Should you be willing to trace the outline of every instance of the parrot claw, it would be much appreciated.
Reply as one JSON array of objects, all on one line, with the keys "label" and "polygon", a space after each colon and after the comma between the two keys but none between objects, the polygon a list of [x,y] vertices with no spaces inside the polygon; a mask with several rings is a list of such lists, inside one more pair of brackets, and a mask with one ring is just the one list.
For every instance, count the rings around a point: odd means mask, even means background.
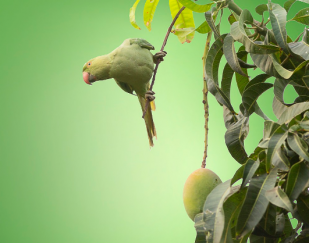
[{"label": "parrot claw", "polygon": [[145,97],[147,100],[152,101],[156,98],[155,97],[154,95],[156,93],[150,90],[146,92]]},{"label": "parrot claw", "polygon": [[159,51],[161,52],[157,52],[154,56],[154,58],[157,62],[157,60],[164,61],[163,57],[165,57],[167,53],[166,51]]}]

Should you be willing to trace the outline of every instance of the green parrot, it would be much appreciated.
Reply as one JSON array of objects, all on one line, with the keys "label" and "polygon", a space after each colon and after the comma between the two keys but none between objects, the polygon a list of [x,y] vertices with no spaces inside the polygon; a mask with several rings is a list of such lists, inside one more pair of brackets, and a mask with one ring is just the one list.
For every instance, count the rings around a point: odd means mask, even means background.
[{"label": "green parrot", "polygon": [[144,110],[147,98],[150,102],[150,105],[144,118],[147,130],[150,147],[153,147],[153,137],[157,136],[151,110],[155,110],[154,97],[154,92],[149,90],[150,86],[150,80],[152,76],[154,68],[154,64],[159,60],[163,61],[163,58],[166,54],[166,52],[159,52],[154,55],[149,51],[155,49],[150,43],[143,39],[136,38],[134,39],[127,39],[117,48],[110,53],[109,54],[96,57],[86,62],[83,68],[83,79],[87,84],[91,84],[97,81],[113,78],[121,89],[130,94],[134,95],[134,91],[139,100],[142,110]]}]

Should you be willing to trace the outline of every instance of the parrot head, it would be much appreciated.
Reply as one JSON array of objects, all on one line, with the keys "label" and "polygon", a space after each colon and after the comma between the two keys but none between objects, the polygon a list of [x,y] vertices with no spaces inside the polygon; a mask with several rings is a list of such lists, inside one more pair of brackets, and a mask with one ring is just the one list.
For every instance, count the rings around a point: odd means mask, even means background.
[{"label": "parrot head", "polygon": [[110,78],[109,74],[110,66],[111,63],[109,59],[111,59],[106,55],[102,56],[100,56],[92,59],[85,63],[83,67],[83,78],[85,82],[85,83],[90,85],[96,81],[100,80],[104,80]]}]

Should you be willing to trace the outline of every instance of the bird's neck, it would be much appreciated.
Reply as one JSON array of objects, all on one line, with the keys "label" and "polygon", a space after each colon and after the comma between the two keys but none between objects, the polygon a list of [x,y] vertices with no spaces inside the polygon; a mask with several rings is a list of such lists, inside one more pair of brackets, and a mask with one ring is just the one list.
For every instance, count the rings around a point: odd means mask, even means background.
[{"label": "bird's neck", "polygon": [[95,75],[98,80],[104,80],[109,79],[111,78],[110,74],[111,64],[112,66],[112,61],[109,55],[102,55],[104,56],[99,56],[97,62],[98,60],[99,65],[97,66],[96,75]]}]

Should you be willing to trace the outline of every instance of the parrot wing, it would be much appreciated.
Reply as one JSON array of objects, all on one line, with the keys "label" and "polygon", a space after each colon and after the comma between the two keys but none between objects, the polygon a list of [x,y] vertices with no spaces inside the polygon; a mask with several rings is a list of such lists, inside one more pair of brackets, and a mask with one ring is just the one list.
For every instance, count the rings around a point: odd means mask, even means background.
[{"label": "parrot wing", "polygon": [[132,86],[129,85],[129,84],[122,82],[119,81],[115,79],[116,82],[120,88],[126,92],[132,94],[133,96],[133,90]]},{"label": "parrot wing", "polygon": [[131,39],[130,42],[131,46],[133,44],[138,44],[140,47],[145,48],[149,50],[153,50],[155,49],[154,46],[147,41],[143,39],[137,38],[135,39]]}]

